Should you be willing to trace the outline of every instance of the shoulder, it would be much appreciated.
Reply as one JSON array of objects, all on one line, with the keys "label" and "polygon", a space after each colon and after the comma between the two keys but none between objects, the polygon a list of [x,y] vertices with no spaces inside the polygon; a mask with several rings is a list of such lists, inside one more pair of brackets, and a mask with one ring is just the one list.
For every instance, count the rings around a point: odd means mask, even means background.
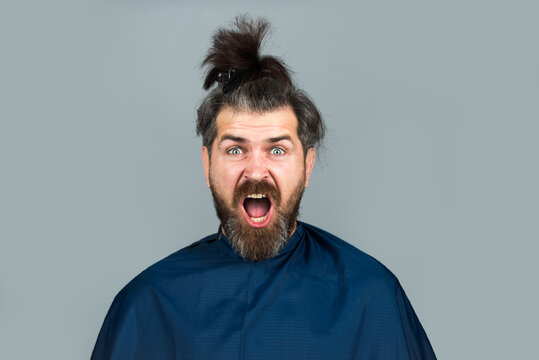
[{"label": "shoulder", "polygon": [[212,234],[192,244],[173,253],[150,266],[137,275],[128,283],[122,289],[114,299],[114,303],[122,303],[124,307],[128,307],[133,304],[141,305],[148,305],[156,295],[160,293],[162,289],[167,287],[173,282],[179,281],[190,274],[197,273],[207,268],[211,262],[216,260],[215,252],[219,251],[215,245],[218,238],[217,234]]},{"label": "shoulder", "polygon": [[337,274],[346,279],[348,283],[352,283],[359,282],[363,285],[369,285],[386,287],[388,290],[393,289],[395,285],[398,281],[394,274],[384,265],[372,256],[366,253],[340,238],[324,230],[310,224],[302,223],[307,242],[318,249],[317,254],[320,266],[327,272]]}]

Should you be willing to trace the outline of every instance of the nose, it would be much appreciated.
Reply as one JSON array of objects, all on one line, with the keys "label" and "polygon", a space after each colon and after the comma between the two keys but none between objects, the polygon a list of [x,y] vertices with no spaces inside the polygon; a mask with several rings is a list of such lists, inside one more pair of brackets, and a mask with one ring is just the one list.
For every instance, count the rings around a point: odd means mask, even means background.
[{"label": "nose", "polygon": [[246,167],[244,171],[244,177],[249,180],[256,182],[260,181],[269,177],[269,172],[267,166],[266,160],[263,154],[257,153],[251,153],[247,161]]}]

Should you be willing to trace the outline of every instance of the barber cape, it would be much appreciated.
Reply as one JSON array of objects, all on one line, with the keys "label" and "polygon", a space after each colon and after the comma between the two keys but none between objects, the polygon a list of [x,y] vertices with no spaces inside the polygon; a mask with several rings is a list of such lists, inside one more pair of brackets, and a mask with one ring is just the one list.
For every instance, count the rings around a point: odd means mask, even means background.
[{"label": "barber cape", "polygon": [[171,255],[148,268],[134,279],[116,296],[105,319],[92,355],[92,360],[115,359],[258,359],[436,359],[430,343],[404,292],[395,276],[375,259],[329,233],[310,225],[299,222],[297,228],[285,247],[273,258],[258,262],[247,261],[241,258],[221,231],[205,238]]}]

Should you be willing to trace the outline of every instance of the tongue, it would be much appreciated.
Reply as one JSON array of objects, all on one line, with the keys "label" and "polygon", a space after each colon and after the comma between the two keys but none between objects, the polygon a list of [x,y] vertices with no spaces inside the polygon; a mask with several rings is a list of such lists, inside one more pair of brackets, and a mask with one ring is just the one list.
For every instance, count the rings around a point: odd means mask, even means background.
[{"label": "tongue", "polygon": [[261,217],[267,214],[269,210],[270,206],[269,200],[267,198],[255,199],[251,198],[247,198],[244,202],[244,207],[247,213],[251,217],[256,218]]}]

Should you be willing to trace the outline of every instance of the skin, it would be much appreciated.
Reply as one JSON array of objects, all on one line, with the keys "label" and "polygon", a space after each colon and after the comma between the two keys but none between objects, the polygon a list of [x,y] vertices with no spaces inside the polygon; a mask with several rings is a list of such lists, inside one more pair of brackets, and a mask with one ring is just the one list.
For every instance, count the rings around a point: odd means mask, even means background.
[{"label": "skin", "polygon": [[214,188],[226,202],[228,208],[232,207],[234,189],[246,181],[250,180],[255,182],[264,180],[278,189],[281,195],[281,206],[287,204],[300,179],[305,174],[304,187],[308,186],[309,180],[315,161],[315,152],[313,148],[308,149],[305,158],[302,145],[297,133],[298,120],[291,107],[287,106],[272,111],[263,113],[239,110],[225,107],[220,111],[216,119],[217,135],[212,145],[211,160],[207,147],[203,146],[202,151],[202,157],[207,187],[212,182]]}]

